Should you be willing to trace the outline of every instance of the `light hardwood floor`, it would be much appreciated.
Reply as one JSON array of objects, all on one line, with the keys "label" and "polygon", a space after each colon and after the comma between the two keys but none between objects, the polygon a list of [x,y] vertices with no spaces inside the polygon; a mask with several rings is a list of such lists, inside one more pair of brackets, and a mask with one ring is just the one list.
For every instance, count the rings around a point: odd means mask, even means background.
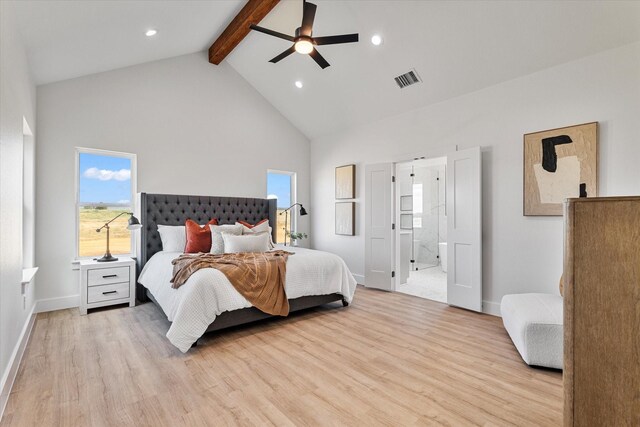
[{"label": "light hardwood floor", "polygon": [[199,345],[183,355],[164,338],[169,324],[154,304],[107,310],[80,317],[76,309],[39,315],[1,426],[117,426],[294,425],[562,425],[562,380],[560,372],[530,368],[522,362],[501,324],[501,319],[453,308],[442,304],[398,293],[385,293],[359,287],[351,307],[337,308],[339,304],[313,309],[294,316],[204,336]]}]

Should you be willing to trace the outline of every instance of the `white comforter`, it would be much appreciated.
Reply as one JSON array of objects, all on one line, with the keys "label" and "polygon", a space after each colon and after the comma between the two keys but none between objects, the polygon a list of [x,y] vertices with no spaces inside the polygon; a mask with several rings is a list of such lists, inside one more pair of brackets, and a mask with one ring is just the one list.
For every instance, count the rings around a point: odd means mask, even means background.
[{"label": "white comforter", "polygon": [[[166,335],[170,342],[183,352],[188,350],[220,313],[250,307],[250,303],[238,293],[223,273],[218,270],[210,268],[198,270],[178,289],[171,288],[172,266],[171,261],[179,256],[179,252],[157,252],[145,265],[139,277],[138,282],[149,289],[172,323]],[[316,250],[277,246],[276,248],[296,253],[288,257],[286,271],[285,291],[289,299],[307,296],[340,293],[347,302],[351,302],[356,288],[356,282],[344,261],[336,255]]]}]

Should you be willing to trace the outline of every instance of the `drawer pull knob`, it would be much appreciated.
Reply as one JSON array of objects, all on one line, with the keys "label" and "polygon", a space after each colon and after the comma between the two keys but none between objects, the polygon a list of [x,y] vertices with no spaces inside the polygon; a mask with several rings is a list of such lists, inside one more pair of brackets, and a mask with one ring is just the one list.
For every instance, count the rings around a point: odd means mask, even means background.
[{"label": "drawer pull knob", "polygon": [[117,291],[113,290],[115,291],[107,291],[101,293],[104,295],[105,295],[117,293]]},{"label": "drawer pull knob", "polygon": [[113,274],[109,275],[103,275],[102,277],[105,279],[109,278],[113,278],[117,277],[117,274]]}]

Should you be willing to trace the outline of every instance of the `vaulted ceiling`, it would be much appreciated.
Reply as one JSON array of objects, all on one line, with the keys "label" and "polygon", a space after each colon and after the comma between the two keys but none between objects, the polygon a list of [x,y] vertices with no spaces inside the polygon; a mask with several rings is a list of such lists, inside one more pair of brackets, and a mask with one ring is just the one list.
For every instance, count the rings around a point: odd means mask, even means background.
[{"label": "vaulted ceiling", "polygon": [[[295,54],[275,65],[267,61],[289,46],[288,42],[254,32],[227,58],[231,65],[296,126],[311,138],[345,128],[394,115],[451,98],[511,79],[640,39],[640,2],[623,3],[515,1],[511,2],[447,1],[317,1],[314,35],[361,32],[361,43],[318,48],[332,66],[322,71],[309,57]],[[291,35],[301,20],[301,2],[282,2],[261,23],[265,26]],[[392,78],[414,67],[424,83],[400,90]],[[370,37],[378,32],[385,41],[378,47],[371,44]],[[299,91],[294,85],[294,80],[301,80],[305,85]]]},{"label": "vaulted ceiling", "polygon": [[[28,52],[30,64],[36,84],[43,84],[190,53],[206,50],[243,6],[246,1],[238,0],[195,1],[191,0],[133,0],[125,1],[103,0],[70,1],[50,0],[0,0],[9,3],[15,15],[22,38]],[[155,29],[159,32],[153,37],[145,37],[146,29]]]},{"label": "vaulted ceiling", "polygon": [[[444,1],[339,1],[315,0],[318,6],[314,28],[315,36],[360,32],[361,43],[319,47],[320,51],[332,66],[322,71],[308,56],[295,54],[276,64],[267,61],[290,46],[288,42],[255,32],[250,33],[226,60],[276,108],[309,138],[388,117],[438,102],[605,50],[640,40],[640,2]],[[211,1],[45,2],[19,1],[14,6],[37,83],[46,83],[206,49],[242,7],[245,1],[217,1]],[[260,25],[291,35],[301,23],[302,0],[282,0]],[[397,87],[392,78],[415,68],[424,83],[403,89]],[[146,28],[158,28],[158,35],[149,39],[142,34]],[[370,37],[379,33],[384,40],[381,46],[371,45]],[[304,85],[300,90],[294,84],[298,79]]]}]

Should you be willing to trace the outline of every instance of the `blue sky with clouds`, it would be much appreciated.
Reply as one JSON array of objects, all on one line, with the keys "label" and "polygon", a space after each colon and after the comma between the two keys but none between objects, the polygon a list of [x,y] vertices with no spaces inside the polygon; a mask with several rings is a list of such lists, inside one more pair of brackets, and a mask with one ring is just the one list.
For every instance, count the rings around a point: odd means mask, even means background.
[{"label": "blue sky with clouds", "polygon": [[[89,203],[128,203],[132,200],[131,189],[131,160],[127,158],[109,156],[87,153],[80,153],[79,161],[80,177],[79,187],[80,197],[80,204]],[[269,173],[267,181],[267,193],[269,197],[277,196],[278,201],[278,208],[288,208],[291,204],[291,176],[285,174]]]},{"label": "blue sky with clouds", "polygon": [[285,209],[291,205],[291,177],[285,174],[269,173],[267,177],[267,197],[276,196],[278,200],[277,207]]},{"label": "blue sky with clouds", "polygon": [[80,203],[128,203],[132,200],[131,189],[131,160],[127,158],[107,156],[88,153],[80,153],[79,160],[80,180],[79,185],[80,199]]}]

